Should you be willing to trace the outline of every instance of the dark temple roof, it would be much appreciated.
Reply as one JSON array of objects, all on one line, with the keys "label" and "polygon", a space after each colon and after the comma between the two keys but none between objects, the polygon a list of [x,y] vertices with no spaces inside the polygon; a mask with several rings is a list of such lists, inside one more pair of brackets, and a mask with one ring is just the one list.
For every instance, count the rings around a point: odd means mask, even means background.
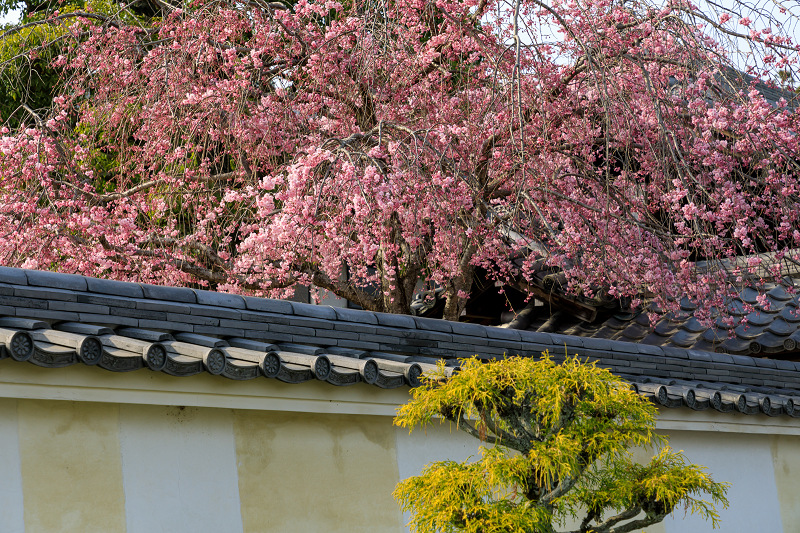
[{"label": "dark temple roof", "polygon": [[[520,290],[521,297],[516,301],[501,297],[490,300],[474,289],[468,308],[472,305],[481,310],[464,318],[501,325],[506,328],[554,333],[732,354],[800,361],[800,268],[795,261],[787,261],[782,267],[783,276],[779,283],[769,282],[740,288],[727,302],[725,308],[710,325],[694,314],[698,306],[687,298],[681,299],[678,312],[663,313],[655,309],[658,320],[652,324],[646,308],[631,308],[630,302],[615,298],[600,289],[593,298],[569,292],[565,273],[542,264],[534,269],[523,286],[504,287],[507,293],[509,288]],[[444,295],[437,295],[441,306],[428,305],[433,311],[443,309]],[[508,312],[509,302],[515,307],[515,312]],[[437,316],[426,312],[424,316]]]},{"label": "dark temple roof", "polygon": [[729,96],[734,96],[740,93],[747,95],[750,90],[754,89],[759,92],[768,104],[776,108],[781,100],[785,101],[788,108],[793,110],[798,107],[798,94],[790,90],[773,85],[766,84],[757,78],[731,67],[721,66],[719,71],[714,78],[717,84],[718,91]]},{"label": "dark temple roof", "polygon": [[685,298],[681,303],[681,310],[675,313],[666,313],[652,325],[647,312],[627,312],[620,310],[604,319],[588,322],[563,313],[554,321],[550,315],[534,318],[524,323],[512,322],[509,327],[522,326],[533,331],[544,330],[570,335],[640,343],[665,347],[673,347],[739,355],[748,355],[786,359],[800,359],[800,295],[790,293],[780,285],[772,285],[764,294],[766,298],[765,305],[758,304],[759,291],[752,288],[743,289],[737,298],[731,299],[727,306],[728,319],[717,318],[710,328],[694,316],[696,306]]},{"label": "dark temple roof", "polygon": [[129,283],[48,272],[0,267],[0,359],[29,363],[45,367],[61,367],[80,363],[118,372],[146,369],[176,376],[189,376],[204,372],[236,380],[269,378],[294,383],[317,379],[339,386],[361,383],[386,388],[418,385],[420,375],[443,357],[451,371],[458,365],[456,358],[473,357],[489,360],[512,354],[536,357],[547,349],[557,359],[568,353],[588,358],[628,380],[638,392],[664,406],[777,415],[800,416],[800,363],[603,339],[509,329],[408,316],[377,313],[181,288]]}]

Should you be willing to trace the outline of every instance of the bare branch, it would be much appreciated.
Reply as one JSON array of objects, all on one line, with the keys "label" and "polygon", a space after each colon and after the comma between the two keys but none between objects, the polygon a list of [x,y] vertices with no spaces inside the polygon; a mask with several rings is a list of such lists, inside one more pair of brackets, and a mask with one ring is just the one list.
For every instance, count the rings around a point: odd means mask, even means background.
[{"label": "bare branch", "polygon": [[46,19],[18,25],[11,28],[0,34],[0,40],[8,37],[28,28],[45,25],[51,25],[55,22],[65,20],[76,18],[94,19],[102,22],[107,25],[117,28],[120,28],[119,22],[97,13],[81,11],[75,11],[49,17]]}]

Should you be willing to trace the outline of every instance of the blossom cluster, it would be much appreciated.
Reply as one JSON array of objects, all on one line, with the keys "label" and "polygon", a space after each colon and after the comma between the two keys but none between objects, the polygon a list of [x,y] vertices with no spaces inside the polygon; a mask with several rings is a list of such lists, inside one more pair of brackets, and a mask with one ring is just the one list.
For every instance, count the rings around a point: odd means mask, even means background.
[{"label": "blossom cluster", "polygon": [[[657,9],[641,0],[619,4],[603,0],[519,0],[517,13],[490,18],[492,6],[485,1],[409,0],[377,3],[301,0],[293,4],[200,0],[143,24],[78,19],[58,61],[68,81],[47,117],[0,138],[0,259],[1,263],[160,283],[194,283],[224,290],[284,295],[299,283],[331,290],[368,309],[405,312],[420,281],[446,289],[448,318],[458,318],[479,266],[502,280],[530,276],[542,262],[563,269],[574,292],[656,300],[665,310],[684,294],[711,309],[748,278],[779,279],[784,261],[796,260],[800,239],[800,123],[793,102],[767,103],[755,78],[739,77],[725,63],[725,53],[695,20],[696,6],[675,0]],[[750,40],[768,50],[777,66],[792,62],[792,42],[761,29]],[[520,45],[520,28],[555,28],[558,39]],[[754,259],[737,269],[697,267],[770,252],[769,260]]]}]

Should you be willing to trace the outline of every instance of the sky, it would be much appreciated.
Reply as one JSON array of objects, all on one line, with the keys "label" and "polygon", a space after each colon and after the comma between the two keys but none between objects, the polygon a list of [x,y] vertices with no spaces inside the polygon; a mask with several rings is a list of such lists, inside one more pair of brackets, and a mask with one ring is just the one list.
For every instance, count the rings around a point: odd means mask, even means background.
[{"label": "sky", "polygon": [[9,13],[4,16],[0,16],[0,25],[3,25],[11,23],[15,23],[19,20],[21,11],[15,11]]}]

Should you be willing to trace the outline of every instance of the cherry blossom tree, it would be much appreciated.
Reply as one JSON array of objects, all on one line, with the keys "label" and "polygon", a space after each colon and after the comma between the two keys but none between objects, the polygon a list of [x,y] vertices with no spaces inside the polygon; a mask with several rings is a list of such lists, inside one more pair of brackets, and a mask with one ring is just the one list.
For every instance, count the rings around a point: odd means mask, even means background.
[{"label": "cherry blossom tree", "polygon": [[[198,0],[181,5],[160,0],[154,18],[131,10],[131,4],[91,3],[35,23],[59,30],[52,40],[23,53],[38,54],[43,46],[61,46],[53,67],[63,73],[62,90],[49,109],[25,109],[27,118],[0,138],[0,263],[149,282],[198,284],[221,290],[285,295],[300,284],[328,290],[370,310],[404,313],[422,283],[444,288],[446,319],[461,315],[478,267],[501,279],[525,279],[543,265],[561,268],[572,292],[654,300],[666,310],[683,294],[711,309],[739,285],[779,279],[787,265],[797,264],[800,239],[799,119],[792,101],[769,101],[766,81],[796,68],[797,46],[769,17],[682,0],[511,0],[297,0]],[[30,28],[16,27],[2,35],[6,40]]]}]

